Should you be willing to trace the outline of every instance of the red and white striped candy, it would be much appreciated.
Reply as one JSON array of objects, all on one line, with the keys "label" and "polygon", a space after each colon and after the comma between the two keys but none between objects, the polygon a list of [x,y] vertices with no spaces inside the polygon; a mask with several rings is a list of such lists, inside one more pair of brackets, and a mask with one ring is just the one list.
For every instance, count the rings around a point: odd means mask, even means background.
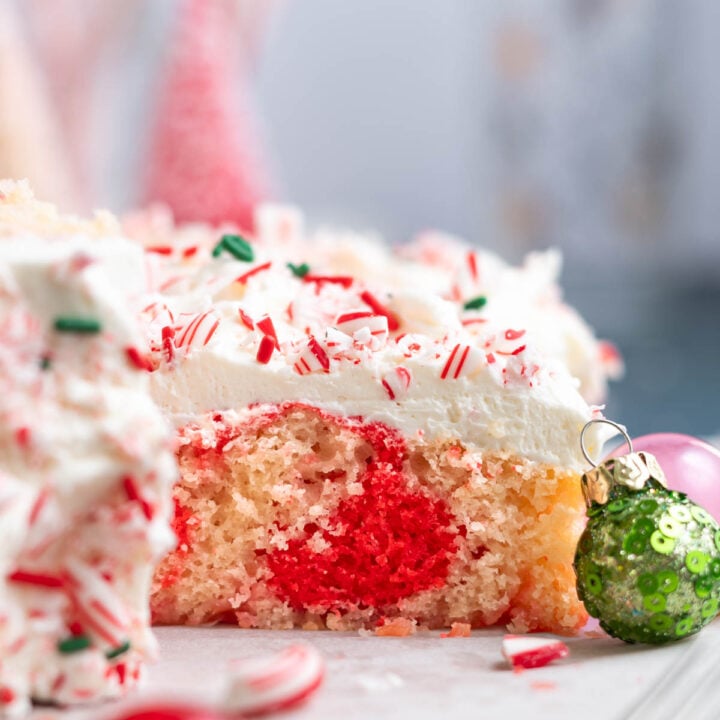
[{"label": "red and white striped candy", "polygon": [[377,314],[371,311],[359,310],[342,313],[335,320],[335,327],[342,332],[352,336],[359,340],[361,331],[369,332],[371,337],[369,344],[375,349],[379,349],[386,344],[389,332],[387,316]]},{"label": "red and white striped candy", "polygon": [[310,696],[322,683],[325,671],[324,662],[319,652],[309,645],[292,645],[275,656],[234,662],[231,666],[224,704],[227,712],[250,716],[260,715],[296,706]]},{"label": "red and white striped candy", "polygon": [[330,361],[327,353],[314,336],[310,336],[308,341],[300,356],[294,365],[295,371],[301,375],[305,375],[315,372],[329,372]]},{"label": "red and white striped candy", "polygon": [[219,326],[219,319],[211,309],[205,312],[198,314],[190,314],[184,313],[179,316],[176,324],[174,327],[175,331],[174,342],[176,348],[188,350],[207,345]]},{"label": "red and white striped candy", "polygon": [[130,622],[128,614],[115,589],[96,569],[74,559],[69,559],[65,567],[66,585],[68,593],[76,607],[80,621],[96,638],[111,648],[117,648],[127,641]]},{"label": "red and white striped candy", "polygon": [[441,379],[457,379],[460,377],[469,376],[486,362],[484,353],[476,347],[464,344],[456,344],[447,358],[445,363],[441,372]]},{"label": "red and white striped candy", "polygon": [[569,650],[566,644],[556,639],[538,636],[526,635],[505,635],[502,642],[502,653],[515,669],[537,668],[545,665],[555,660],[569,656]]},{"label": "red and white striped candy", "polygon": [[411,372],[404,367],[400,366],[383,375],[381,381],[383,387],[391,400],[401,400],[406,396],[412,381]]}]

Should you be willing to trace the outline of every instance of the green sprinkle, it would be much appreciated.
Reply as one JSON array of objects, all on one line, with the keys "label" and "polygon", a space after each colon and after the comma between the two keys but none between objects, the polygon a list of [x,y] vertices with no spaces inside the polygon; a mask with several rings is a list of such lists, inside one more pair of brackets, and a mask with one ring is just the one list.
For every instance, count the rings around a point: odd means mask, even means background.
[{"label": "green sprinkle", "polygon": [[291,270],[294,275],[300,278],[302,278],[309,273],[310,267],[307,263],[303,263],[299,265],[295,265],[292,263],[287,263],[287,267]]},{"label": "green sprinkle", "polygon": [[58,651],[63,654],[72,654],[89,648],[91,644],[90,638],[86,635],[80,635],[76,636],[72,636],[62,640],[58,641],[57,646]]},{"label": "green sprinkle", "polygon": [[51,359],[48,355],[43,355],[40,359],[39,364],[40,370],[46,371],[50,369],[52,365]]},{"label": "green sprinkle", "polygon": [[123,654],[129,650],[131,646],[129,641],[126,642],[119,646],[105,653],[106,659],[113,659]]},{"label": "green sprinkle", "polygon": [[88,334],[92,334],[99,333],[102,328],[100,321],[94,318],[77,316],[60,316],[55,318],[54,323],[55,330],[62,332],[68,332]]},{"label": "green sprinkle", "polygon": [[478,296],[471,299],[464,303],[464,310],[478,310],[484,307],[487,303],[487,298],[484,296]]},{"label": "green sprinkle", "polygon": [[219,242],[212,251],[212,257],[218,257],[224,251],[228,252],[237,259],[246,262],[250,262],[254,260],[254,252],[251,246],[242,236],[238,235],[227,234],[222,236]]}]

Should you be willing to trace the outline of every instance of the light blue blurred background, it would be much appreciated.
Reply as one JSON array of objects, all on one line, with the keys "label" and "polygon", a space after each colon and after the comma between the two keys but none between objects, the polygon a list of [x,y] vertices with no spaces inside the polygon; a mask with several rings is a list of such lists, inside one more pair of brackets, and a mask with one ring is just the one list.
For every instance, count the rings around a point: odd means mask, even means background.
[{"label": "light blue blurred background", "polygon": [[[602,335],[615,341],[626,358],[627,377],[613,387],[608,412],[637,435],[660,430],[706,435],[720,432],[720,161],[720,4],[714,0],[550,0],[291,0],[277,2],[253,57],[249,85],[279,197],[302,205],[312,222],[330,222],[378,230],[395,243],[431,226],[452,231],[517,262],[528,250],[556,245],[564,251],[566,296]],[[126,142],[97,144],[95,172],[101,202],[119,211],[132,206],[159,72],[178,0],[139,1],[98,83],[102,123]]]}]

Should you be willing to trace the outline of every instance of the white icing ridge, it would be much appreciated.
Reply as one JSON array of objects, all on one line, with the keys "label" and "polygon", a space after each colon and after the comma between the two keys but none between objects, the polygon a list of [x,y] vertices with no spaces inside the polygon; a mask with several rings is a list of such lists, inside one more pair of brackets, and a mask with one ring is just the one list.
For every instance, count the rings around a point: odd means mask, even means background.
[{"label": "white icing ridge", "polygon": [[[152,376],[153,396],[178,424],[217,410],[238,410],[255,403],[305,402],[342,415],[359,415],[395,426],[410,436],[459,437],[486,449],[516,453],[530,459],[571,468],[585,467],[577,442],[581,428],[593,414],[588,402],[599,402],[605,395],[607,378],[618,368],[607,361],[608,347],[598,342],[582,319],[563,301],[556,281],[561,259],[556,251],[529,255],[522,268],[511,267],[495,256],[448,236],[430,233],[395,251],[371,237],[322,231],[306,237],[301,214],[296,209],[264,206],[259,210],[257,238],[249,238],[252,258],[238,259],[226,249],[213,250],[223,232],[197,225],[176,229],[165,215],[134,216],[126,229],[149,248],[154,262],[155,291],[144,312],[158,368]],[[297,271],[303,262],[310,266],[306,275]]]},{"label": "white icing ridge", "polygon": [[[149,627],[148,597],[154,566],[174,542],[170,528],[171,488],[177,475],[169,427],[149,395],[142,336],[129,309],[128,293],[142,289],[144,256],[126,241],[93,239],[107,235],[108,223],[92,224],[58,216],[49,206],[34,202],[25,185],[0,182],[0,506],[0,716],[17,717],[29,712],[31,699],[68,705],[121,696],[140,682],[145,661],[155,658],[156,644]],[[79,318],[98,323],[96,333],[57,329],[56,320]]]}]

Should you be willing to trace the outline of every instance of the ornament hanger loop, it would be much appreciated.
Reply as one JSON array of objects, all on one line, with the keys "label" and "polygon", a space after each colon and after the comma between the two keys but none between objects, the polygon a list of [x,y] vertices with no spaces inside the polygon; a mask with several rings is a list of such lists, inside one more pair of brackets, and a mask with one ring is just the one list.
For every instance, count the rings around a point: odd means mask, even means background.
[{"label": "ornament hanger loop", "polygon": [[598,465],[589,455],[584,440],[585,433],[590,427],[596,423],[602,423],[610,425],[618,431],[624,438],[628,446],[630,454],[633,452],[633,447],[631,439],[623,426],[613,421],[603,418],[594,418],[586,423],[581,432],[580,439],[581,449],[585,458],[591,466],[596,467]]}]

